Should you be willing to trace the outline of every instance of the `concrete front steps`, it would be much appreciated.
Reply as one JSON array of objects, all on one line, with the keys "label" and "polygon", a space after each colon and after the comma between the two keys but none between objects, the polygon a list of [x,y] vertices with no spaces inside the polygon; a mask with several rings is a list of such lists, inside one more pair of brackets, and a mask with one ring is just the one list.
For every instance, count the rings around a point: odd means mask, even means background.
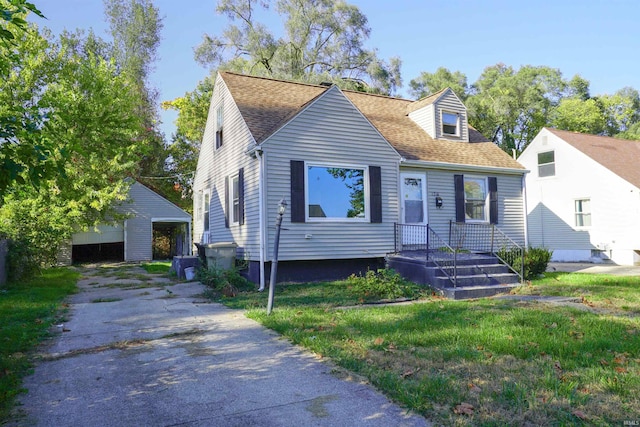
[{"label": "concrete front steps", "polygon": [[[469,299],[487,297],[499,294],[509,293],[511,289],[520,285],[520,278],[505,265],[500,263],[495,256],[462,253],[458,254],[457,265],[458,278],[455,288],[449,279],[432,261],[428,260],[425,253],[418,255],[414,253],[409,255],[400,253],[401,254],[389,254],[386,258],[387,266],[395,270],[408,280],[421,284],[429,285],[442,291],[447,298],[454,299]],[[453,275],[453,267],[446,269],[448,274]]]}]

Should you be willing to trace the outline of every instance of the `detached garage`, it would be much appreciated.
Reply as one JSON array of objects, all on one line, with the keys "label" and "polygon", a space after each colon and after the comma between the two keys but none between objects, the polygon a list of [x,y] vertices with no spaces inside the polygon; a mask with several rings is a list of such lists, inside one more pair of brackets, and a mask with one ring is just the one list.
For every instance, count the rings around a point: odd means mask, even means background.
[{"label": "detached garage", "polygon": [[169,259],[177,255],[191,255],[191,217],[188,213],[140,183],[134,181],[129,192],[130,199],[116,209],[129,216],[121,225],[100,225],[94,231],[76,233],[72,236],[71,251],[62,251],[61,263],[108,261],[149,261],[155,259]]}]

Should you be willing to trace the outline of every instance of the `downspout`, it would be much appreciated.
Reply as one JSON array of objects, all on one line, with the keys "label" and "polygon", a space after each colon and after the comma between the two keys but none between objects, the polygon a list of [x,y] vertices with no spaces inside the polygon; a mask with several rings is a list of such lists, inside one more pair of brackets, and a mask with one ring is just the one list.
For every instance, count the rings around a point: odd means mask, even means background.
[{"label": "downspout", "polygon": [[526,178],[526,173],[522,175],[522,178],[523,204],[524,228],[525,250],[529,247],[528,236],[528,213],[527,198],[526,181],[525,176]]},{"label": "downspout", "polygon": [[260,285],[258,290],[261,292],[264,291],[265,285],[265,238],[264,213],[264,187],[265,189],[264,180],[264,161],[263,152],[260,150],[256,150],[255,152],[259,162],[259,229],[260,251],[260,258],[259,262],[260,266],[259,270],[260,278]]}]

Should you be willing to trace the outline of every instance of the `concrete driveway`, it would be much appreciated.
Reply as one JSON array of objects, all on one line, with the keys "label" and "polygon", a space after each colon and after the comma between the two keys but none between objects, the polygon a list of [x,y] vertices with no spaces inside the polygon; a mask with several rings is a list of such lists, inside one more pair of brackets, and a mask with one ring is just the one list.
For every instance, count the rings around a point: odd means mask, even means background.
[{"label": "concrete driveway", "polygon": [[196,282],[174,284],[161,277],[147,274],[140,267],[130,266],[116,274],[107,275],[108,269],[84,270],[79,286],[81,291],[70,299],[68,318],[54,338],[47,343],[33,374],[25,379],[24,386],[28,391],[19,398],[21,405],[8,425],[15,426],[377,426],[425,426],[430,424],[422,417],[408,414],[371,387],[343,373],[340,380],[331,365],[292,345],[237,311],[230,310],[219,304],[210,303],[201,297],[203,286]]},{"label": "concrete driveway", "polygon": [[548,264],[547,272],[548,271],[572,272],[598,274],[607,274],[623,276],[640,276],[640,266],[624,266],[607,263],[598,264],[590,263],[564,263],[552,262]]}]

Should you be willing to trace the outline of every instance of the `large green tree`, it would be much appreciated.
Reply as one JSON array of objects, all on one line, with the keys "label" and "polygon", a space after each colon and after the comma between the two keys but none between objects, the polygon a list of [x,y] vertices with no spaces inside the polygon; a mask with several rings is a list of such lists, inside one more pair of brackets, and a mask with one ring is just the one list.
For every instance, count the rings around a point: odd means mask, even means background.
[{"label": "large green tree", "polygon": [[[386,61],[379,58],[375,49],[366,49],[364,45],[370,34],[367,18],[357,7],[342,0],[220,0],[216,11],[228,17],[230,24],[218,35],[206,35],[202,43],[196,50],[196,60],[214,69],[225,69],[255,75],[309,82],[331,81],[343,87],[387,94],[393,93],[401,86],[400,61],[397,57]],[[273,4],[284,24],[284,36],[277,38],[271,28],[256,19],[257,12],[269,9]]]},{"label": "large green tree", "polygon": [[459,71],[452,72],[445,67],[439,67],[434,73],[422,72],[419,77],[411,80],[409,84],[411,96],[417,99],[428,96],[448,87],[452,89],[461,100],[465,101],[469,95],[469,87],[467,81],[467,76],[463,73]]},{"label": "large green tree", "polygon": [[[9,101],[0,105],[0,201],[8,186],[16,181],[23,182],[26,178],[34,185],[38,185],[39,179],[55,173],[53,162],[49,160],[50,150],[45,142],[29,145],[22,136],[31,132],[37,132],[44,118],[36,108],[29,104],[23,104]],[[29,11],[43,18],[42,14],[35,5],[24,0],[0,0],[0,80],[7,80],[15,70],[23,69],[23,58],[19,50],[19,40],[23,37],[25,32],[31,31],[26,23],[26,17]],[[33,79],[37,80],[41,77],[33,75]]]},{"label": "large green tree", "polygon": [[[172,141],[168,148],[169,154],[168,169],[187,200],[191,200],[191,191],[193,176],[197,166],[197,162],[214,85],[213,76],[201,80],[193,91],[187,93],[183,96],[171,101],[166,101],[162,103],[163,108],[177,110],[179,114],[176,120],[176,131],[172,136]],[[183,207],[190,211],[192,206]]]},{"label": "large green tree", "polygon": [[184,205],[181,192],[175,190],[175,180],[167,167],[166,162],[170,154],[167,149],[164,137],[160,129],[158,90],[152,84],[149,77],[157,60],[163,25],[159,10],[151,0],[104,0],[105,15],[109,24],[113,41],[113,51],[112,56],[121,71],[130,81],[130,91],[136,94],[138,101],[133,113],[139,115],[144,121],[145,133],[142,137],[150,150],[138,160],[139,174],[134,177],[178,205]]},{"label": "large green tree", "polygon": [[567,85],[559,70],[544,66],[523,66],[517,70],[502,63],[486,68],[473,87],[473,95],[467,99],[467,106],[470,111],[470,122],[486,136],[493,137],[496,143],[509,154],[513,149],[520,153],[535,136],[549,121],[552,112],[564,95]]},{"label": "large green tree", "polygon": [[93,34],[67,33],[54,40],[48,35],[43,36],[34,28],[16,39],[16,50],[21,56],[21,66],[14,67],[0,83],[0,105],[21,105],[23,114],[17,118],[19,122],[30,121],[34,115],[40,118],[34,129],[19,130],[15,137],[14,147],[42,147],[46,154],[39,159],[39,163],[55,173],[38,175],[38,185],[33,185],[33,170],[24,169],[18,173],[18,178],[7,187],[0,210],[0,230],[19,242],[25,242],[31,254],[37,253],[37,262],[53,262],[59,243],[70,237],[72,231],[92,226],[105,220],[117,218],[114,207],[127,197],[128,184],[123,179],[137,173],[137,160],[147,154],[144,123],[141,117],[133,113],[138,101],[129,78],[122,73],[115,62],[104,56],[105,43],[98,40]]}]

